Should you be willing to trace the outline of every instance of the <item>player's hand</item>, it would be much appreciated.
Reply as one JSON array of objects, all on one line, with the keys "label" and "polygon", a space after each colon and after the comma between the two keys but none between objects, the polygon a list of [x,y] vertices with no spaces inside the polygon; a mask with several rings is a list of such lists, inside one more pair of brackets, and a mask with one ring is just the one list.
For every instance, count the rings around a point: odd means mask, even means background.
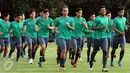
[{"label": "player's hand", "polygon": [[56,34],[59,34],[59,31],[55,31]]},{"label": "player's hand", "polygon": [[21,32],[24,34],[26,34],[26,32],[24,31]]},{"label": "player's hand", "polygon": [[1,33],[0,31],[0,36],[3,35],[2,31]]},{"label": "player's hand", "polygon": [[39,32],[39,29],[37,25],[36,24],[35,31],[38,32]]},{"label": "player's hand", "polygon": [[125,33],[123,32],[121,32],[121,35],[125,35]]},{"label": "player's hand", "polygon": [[84,25],[86,25],[86,23],[84,22],[81,23]]},{"label": "player's hand", "polygon": [[102,26],[99,28],[105,29],[106,27],[107,26]]},{"label": "player's hand", "polygon": [[10,34],[11,38],[13,35],[14,34]]},{"label": "player's hand", "polygon": [[93,32],[93,30],[90,30],[90,32]]},{"label": "player's hand", "polygon": [[68,21],[67,23],[66,21],[66,25],[69,27],[70,26]]}]

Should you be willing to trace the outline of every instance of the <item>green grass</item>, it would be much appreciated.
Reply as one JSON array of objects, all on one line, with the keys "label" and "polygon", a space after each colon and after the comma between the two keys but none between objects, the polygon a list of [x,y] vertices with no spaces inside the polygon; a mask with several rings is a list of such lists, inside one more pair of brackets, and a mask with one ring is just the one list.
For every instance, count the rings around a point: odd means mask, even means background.
[{"label": "green grass", "polygon": [[[93,66],[94,70],[93,71],[89,71],[88,69],[88,65],[89,65],[86,61],[86,50],[87,52],[86,44],[85,44],[82,54],[83,62],[79,62],[78,60],[77,67],[78,68],[73,68],[70,63],[70,61],[67,57],[67,61],[65,65],[66,69],[66,71],[59,71],[59,65],[56,64],[56,45],[54,44],[49,44],[47,49],[46,52],[46,60],[48,60],[44,63],[43,64],[43,68],[39,68],[37,65],[37,64],[39,57],[39,50],[37,51],[36,58],[34,61],[34,63],[32,65],[28,63],[27,54],[25,58],[20,58],[19,62],[15,62],[16,53],[13,53],[13,58],[9,59],[8,59],[5,61],[4,62],[1,58],[0,61],[0,73],[103,73],[101,72],[102,66],[102,51],[99,51],[97,55],[96,54],[96,58],[97,62],[95,63],[94,64],[94,68]],[[110,67],[110,58],[108,59],[108,63],[107,67],[109,68],[109,72],[107,73],[126,73],[130,72],[130,47],[128,44],[126,47],[125,57],[124,55],[123,63],[123,67],[119,67],[117,63],[119,57],[119,53],[120,49],[117,50],[116,54],[117,56],[114,62],[115,66],[116,67]],[[12,66],[8,71],[7,69],[11,64],[12,62]],[[9,61],[11,63],[6,63]]]}]

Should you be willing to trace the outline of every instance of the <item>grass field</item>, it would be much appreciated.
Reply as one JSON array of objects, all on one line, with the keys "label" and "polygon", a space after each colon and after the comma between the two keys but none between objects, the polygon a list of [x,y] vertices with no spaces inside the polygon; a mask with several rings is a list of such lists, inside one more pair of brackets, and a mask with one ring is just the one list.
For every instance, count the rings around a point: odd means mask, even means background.
[{"label": "grass field", "polygon": [[[17,53],[13,53],[13,55],[11,59],[6,58],[8,59],[5,61],[4,62],[1,58],[0,61],[0,73],[103,73],[101,72],[102,66],[101,62],[102,58],[102,53],[100,50],[96,56],[96,58],[97,62],[95,63],[94,64],[93,71],[89,71],[88,69],[88,65],[89,65],[86,61],[86,50],[87,52],[86,44],[85,44],[82,54],[83,62],[79,62],[78,60],[77,67],[77,68],[72,67],[70,63],[70,61],[67,57],[67,61],[65,67],[66,67],[66,71],[59,71],[59,65],[56,64],[56,45],[54,44],[49,44],[47,49],[46,52],[46,61],[47,62],[43,63],[43,68],[39,68],[37,65],[38,60],[39,56],[39,50],[38,50],[36,55],[36,59],[35,59],[33,64],[29,64],[28,61],[27,56],[26,54],[25,58],[20,58],[19,62],[15,62],[16,54]],[[119,53],[120,49],[118,49],[116,53],[117,55],[117,56],[114,62],[115,66],[116,67],[110,67],[110,58],[108,59],[108,63],[107,67],[109,68],[109,72],[107,73],[129,73],[130,71],[130,46],[129,43],[126,47],[126,50],[125,55],[123,61],[123,67],[119,67],[117,63],[119,55]]]}]

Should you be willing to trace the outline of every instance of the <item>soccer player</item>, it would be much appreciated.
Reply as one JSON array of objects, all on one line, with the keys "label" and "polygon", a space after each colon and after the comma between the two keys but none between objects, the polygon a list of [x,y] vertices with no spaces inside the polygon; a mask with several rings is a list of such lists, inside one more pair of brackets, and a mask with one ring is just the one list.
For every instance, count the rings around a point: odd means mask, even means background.
[{"label": "soccer player", "polygon": [[[23,25],[23,32],[26,33],[26,37],[28,46],[28,50],[29,62],[31,65],[33,63],[34,55],[35,57],[34,50],[35,45],[36,47],[37,41],[37,32],[39,31],[36,24],[36,18],[35,20],[36,14],[36,13],[35,9],[31,9],[33,10],[30,10],[29,15],[30,18],[26,19]],[[25,27],[26,25],[26,29],[25,31]]]},{"label": "soccer player", "polygon": [[24,25],[20,22],[21,20],[21,18],[22,14],[16,14],[15,17],[15,21],[13,21],[10,25],[9,29],[10,37],[11,48],[9,54],[9,58],[11,58],[12,54],[15,50],[15,46],[17,49],[17,55],[16,62],[18,62],[21,52],[22,44],[21,38],[22,34],[22,25]]},{"label": "soccer player", "polygon": [[117,10],[118,10],[118,15],[114,20],[113,25],[113,29],[115,32],[115,34],[113,42],[113,47],[111,53],[111,61],[110,66],[114,67],[112,66],[114,66],[113,59],[114,61],[114,57],[116,50],[117,48],[118,50],[119,43],[121,48],[120,55],[118,62],[118,64],[121,68],[122,64],[122,61],[125,51],[126,40],[125,39],[125,33],[124,29],[125,31],[126,18],[124,16],[124,12],[125,10],[123,6],[119,6]]},{"label": "soccer player", "polygon": [[71,34],[70,36],[71,32],[71,30],[75,30],[74,29],[73,27],[74,23],[72,18],[68,16],[69,10],[70,9],[66,6],[64,6],[61,10],[61,12],[62,16],[57,18],[56,17],[55,24],[55,28],[57,27],[57,31],[56,29],[55,30],[58,35],[58,39],[60,44],[61,55],[60,53],[60,70],[65,70],[65,66],[66,56],[66,51],[69,46],[71,38]]},{"label": "soccer player", "polygon": [[44,9],[43,12],[43,17],[39,18],[36,23],[36,24],[39,28],[38,36],[38,40],[41,47],[40,52],[40,56],[38,64],[40,68],[41,66],[42,68],[42,64],[41,63],[45,61],[46,61],[45,58],[45,52],[48,44],[49,32],[50,29],[54,29],[53,25],[54,26],[53,20],[49,17],[49,10],[48,9]]},{"label": "soccer player", "polygon": [[108,19],[107,32],[108,44],[108,52],[107,57],[109,57],[109,52],[110,48],[112,45],[111,46],[112,42],[112,35],[113,29],[112,31],[113,20],[111,18],[111,12],[109,11],[107,11],[106,15],[108,16],[109,20]]},{"label": "soccer player", "polygon": [[89,18],[90,19],[87,23],[88,27],[88,30],[84,30],[85,34],[86,32],[87,44],[87,49],[88,47],[87,54],[87,62],[90,62],[90,58],[91,48],[93,45],[93,40],[94,34],[94,30],[91,30],[91,29],[93,25],[93,23],[95,19],[95,13],[91,12],[93,13],[88,14],[90,15]]},{"label": "soccer player", "polygon": [[86,24],[87,23],[85,19],[82,17],[82,12],[83,14],[82,9],[83,8],[77,8],[76,11],[76,16],[72,19],[74,19],[74,26],[75,30],[72,31],[72,44],[71,42],[72,46],[72,56],[71,63],[75,68],[76,66],[76,64],[81,52],[82,40],[82,36],[83,32],[82,32],[84,28],[87,29],[88,28]]},{"label": "soccer player", "polygon": [[108,44],[106,32],[106,28],[108,24],[108,17],[106,15],[106,10],[105,6],[101,6],[99,10],[99,14],[101,15],[98,15],[94,21],[92,29],[92,30],[96,31],[94,33],[94,46],[93,51],[91,55],[91,59],[89,63],[90,64],[89,69],[92,70],[93,70],[93,61],[96,55],[100,48],[101,48],[101,49],[103,53],[103,65],[102,72],[108,72],[108,69],[106,68],[107,54]]},{"label": "soccer player", "polygon": [[[25,33],[23,33],[22,38],[22,47],[21,56],[23,59],[25,54],[26,56],[26,52],[25,49],[27,46],[26,36]],[[24,24],[25,19],[25,15],[23,14],[22,13],[21,23]],[[24,55],[23,56],[23,54],[24,54]]]},{"label": "soccer player", "polygon": [[6,57],[8,51],[9,39],[9,35],[8,31],[10,26],[10,22],[9,21],[10,15],[7,13],[6,13],[2,16],[4,16],[4,20],[0,22],[0,47],[1,45],[0,53],[2,53],[4,49],[3,61],[4,59],[5,61]]}]

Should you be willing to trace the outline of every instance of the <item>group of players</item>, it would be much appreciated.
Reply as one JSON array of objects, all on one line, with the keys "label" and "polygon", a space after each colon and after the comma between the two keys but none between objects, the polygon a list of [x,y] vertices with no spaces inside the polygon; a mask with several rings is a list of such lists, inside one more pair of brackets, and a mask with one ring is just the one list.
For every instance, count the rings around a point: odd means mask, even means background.
[{"label": "group of players", "polygon": [[[40,12],[40,16],[36,18],[36,11],[33,9],[29,11],[29,18],[27,19],[26,20],[24,14],[16,14],[14,18],[14,21],[12,22],[9,21],[10,15],[7,13],[3,13],[3,19],[0,19],[0,56],[2,56],[3,60],[5,60],[8,50],[9,40],[10,42],[10,46],[11,48],[9,52],[8,57],[11,58],[12,54],[15,50],[15,48],[17,49],[17,53],[16,62],[18,62],[20,56],[24,58],[24,54],[26,54],[25,49],[28,45],[28,55],[29,63],[32,64],[35,57],[36,52],[39,46],[41,46],[39,59],[38,64],[39,67],[42,67],[42,62],[46,62],[45,56],[45,52],[48,44],[49,32],[50,30],[55,32],[55,36],[57,48],[57,62],[60,66],[60,70],[65,70],[65,64],[67,55],[67,51],[69,51],[69,57],[71,60],[71,65],[75,67],[77,66],[77,61],[78,59],[82,60],[81,58],[81,54],[84,42],[84,35],[86,39],[87,37],[87,61],[89,64],[89,70],[93,70],[93,62],[96,62],[95,57],[98,51],[101,49],[103,53],[102,62],[103,67],[102,68],[102,72],[108,72],[108,70],[106,66],[107,64],[107,60],[109,56],[109,48],[112,47],[111,55],[111,59],[110,66],[113,67],[114,65],[113,60],[114,62],[115,52],[119,45],[121,48],[120,55],[119,59],[118,64],[121,68],[122,64],[122,60],[124,55],[126,42],[125,37],[125,32],[126,19],[124,16],[124,12],[125,10],[123,6],[119,6],[117,10],[118,16],[113,19],[111,19],[111,12],[106,10],[105,6],[100,6],[99,11],[99,15],[97,16],[92,11],[89,15],[89,20],[90,21],[86,22],[85,18],[82,17],[83,12],[82,8],[77,8],[75,12],[77,16],[73,17],[68,16],[69,10],[70,9],[66,6],[61,9],[61,16],[56,18],[54,21],[49,16],[49,10],[45,9]],[[91,49],[93,46],[93,50],[91,54]],[[2,55],[3,52],[3,57]]]}]

